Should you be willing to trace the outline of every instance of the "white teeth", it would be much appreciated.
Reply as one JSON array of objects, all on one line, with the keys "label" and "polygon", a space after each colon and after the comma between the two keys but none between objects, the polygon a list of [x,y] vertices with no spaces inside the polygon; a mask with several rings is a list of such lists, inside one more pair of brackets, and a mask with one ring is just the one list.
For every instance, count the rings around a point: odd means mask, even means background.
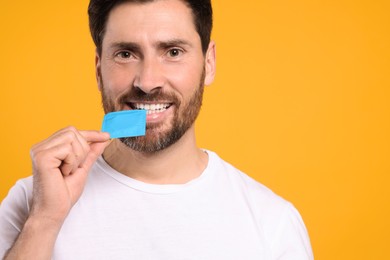
[{"label": "white teeth", "polygon": [[166,110],[170,105],[168,104],[163,103],[159,104],[147,104],[139,103],[135,103],[133,104],[134,108],[139,109],[147,110],[147,114],[158,113]]}]

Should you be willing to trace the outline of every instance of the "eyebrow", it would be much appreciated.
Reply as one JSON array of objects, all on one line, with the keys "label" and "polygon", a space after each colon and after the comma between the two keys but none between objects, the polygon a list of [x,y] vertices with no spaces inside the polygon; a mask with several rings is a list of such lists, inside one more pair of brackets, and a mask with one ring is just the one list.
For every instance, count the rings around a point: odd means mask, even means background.
[{"label": "eyebrow", "polygon": [[[185,40],[179,39],[171,39],[173,40],[161,41],[160,41],[154,44],[158,49],[166,49],[171,47],[180,46],[185,46],[192,47],[193,45],[189,42]],[[115,42],[111,44],[109,48],[112,49],[124,49],[131,50],[136,52],[140,52],[142,48],[140,44],[133,42],[127,42],[123,41],[121,42]]]},{"label": "eyebrow", "polygon": [[158,42],[156,45],[160,48],[162,49],[177,46],[185,46],[192,47],[192,44],[190,42],[180,39],[173,39],[171,40]]},{"label": "eyebrow", "polygon": [[134,51],[139,52],[141,49],[140,45],[137,44],[132,42],[115,42],[111,44],[110,44],[109,48],[112,49],[123,49],[130,50]]}]

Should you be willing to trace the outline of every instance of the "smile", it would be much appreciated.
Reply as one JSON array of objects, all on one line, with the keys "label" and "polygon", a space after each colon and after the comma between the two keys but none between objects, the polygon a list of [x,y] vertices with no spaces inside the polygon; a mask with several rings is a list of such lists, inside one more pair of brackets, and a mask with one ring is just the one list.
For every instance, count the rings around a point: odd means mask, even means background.
[{"label": "smile", "polygon": [[142,110],[146,110],[148,115],[149,114],[160,113],[168,109],[171,105],[172,104],[166,103],[156,103],[152,104],[144,103],[132,103],[131,106],[133,109]]}]

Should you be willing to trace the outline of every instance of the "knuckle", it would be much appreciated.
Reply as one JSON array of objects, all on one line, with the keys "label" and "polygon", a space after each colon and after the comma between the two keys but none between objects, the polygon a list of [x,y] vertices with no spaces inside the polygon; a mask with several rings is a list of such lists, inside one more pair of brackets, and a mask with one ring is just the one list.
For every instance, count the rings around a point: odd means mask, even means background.
[{"label": "knuckle", "polygon": [[45,152],[43,151],[37,151],[31,155],[32,164],[34,171],[38,172],[39,170],[40,169],[44,167],[45,163],[47,160],[47,156]]},{"label": "knuckle", "polygon": [[35,158],[37,151],[36,147],[32,147],[30,150],[30,158],[33,159]]},{"label": "knuckle", "polygon": [[30,149],[30,157],[34,157],[34,155],[40,151],[42,146],[42,144],[44,141],[37,143],[33,145]]},{"label": "knuckle", "polygon": [[33,151],[31,154],[31,158],[34,162],[38,162],[43,160],[45,155],[44,156],[44,152],[42,151]]},{"label": "knuckle", "polygon": [[76,127],[72,126],[69,126],[65,128],[65,130],[75,132],[77,131]]},{"label": "knuckle", "polygon": [[65,139],[70,142],[74,140],[76,137],[77,139],[76,134],[74,131],[67,131],[63,134],[65,138]]},{"label": "knuckle", "polygon": [[78,130],[73,126],[69,126],[65,128],[64,127],[62,134],[72,136],[76,136],[76,133],[78,133]]}]

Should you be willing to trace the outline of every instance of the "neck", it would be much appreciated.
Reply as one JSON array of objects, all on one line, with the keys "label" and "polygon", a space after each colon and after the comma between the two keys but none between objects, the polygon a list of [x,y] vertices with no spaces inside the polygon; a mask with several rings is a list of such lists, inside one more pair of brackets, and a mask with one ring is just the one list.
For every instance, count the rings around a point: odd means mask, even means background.
[{"label": "neck", "polygon": [[104,152],[103,157],[110,166],[117,171],[129,177],[146,183],[157,184],[181,184],[186,183],[200,176],[203,171],[206,167],[208,159],[207,154],[196,146],[194,129],[192,127],[174,144],[167,148],[154,153],[143,153],[135,151],[129,148],[117,139],[114,139]]}]

